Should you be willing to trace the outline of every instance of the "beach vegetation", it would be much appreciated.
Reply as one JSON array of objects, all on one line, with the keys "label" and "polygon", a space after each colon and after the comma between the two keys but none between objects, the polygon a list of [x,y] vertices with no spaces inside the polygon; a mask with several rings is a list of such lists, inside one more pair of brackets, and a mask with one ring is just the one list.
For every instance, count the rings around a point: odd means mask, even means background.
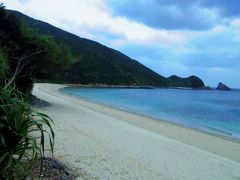
[{"label": "beach vegetation", "polygon": [[48,138],[50,150],[53,152],[54,140],[54,133],[52,129],[52,119],[45,114],[33,111],[26,102],[26,98],[24,94],[16,90],[16,88],[11,86],[7,88],[0,88],[0,179],[22,179],[30,174],[33,167],[37,160],[41,160],[43,158],[45,149],[46,148],[45,141],[46,137]]},{"label": "beach vegetation", "polygon": [[[41,162],[41,167],[43,167],[42,158],[43,158],[46,147],[53,153],[54,140],[54,133],[52,127],[53,122],[50,117],[42,113],[36,112],[30,108],[29,101],[33,84],[32,78],[37,69],[41,69],[40,62],[41,61],[40,56],[43,57],[48,53],[46,49],[50,49],[51,40],[47,42],[46,38],[32,33],[29,29],[24,27],[14,15],[7,13],[3,4],[0,4],[0,179],[23,179],[31,174],[32,169],[37,160]],[[49,142],[48,146],[46,146],[45,142]]]},{"label": "beach vegetation", "polygon": [[7,74],[8,69],[9,67],[8,68],[7,58],[6,54],[1,50],[3,49],[0,49],[0,82],[2,82],[5,78]]},{"label": "beach vegetation", "polygon": [[16,15],[5,9],[2,3],[0,6],[0,75],[4,74],[10,81],[9,84],[12,84],[12,80],[13,78],[17,89],[25,94],[31,95],[31,91],[33,86],[33,80],[42,80],[47,79],[52,80],[54,79],[58,69],[64,69],[68,63],[73,59],[70,49],[66,44],[60,42],[56,42],[50,35],[40,33],[34,26],[29,26],[23,21],[16,17]]}]

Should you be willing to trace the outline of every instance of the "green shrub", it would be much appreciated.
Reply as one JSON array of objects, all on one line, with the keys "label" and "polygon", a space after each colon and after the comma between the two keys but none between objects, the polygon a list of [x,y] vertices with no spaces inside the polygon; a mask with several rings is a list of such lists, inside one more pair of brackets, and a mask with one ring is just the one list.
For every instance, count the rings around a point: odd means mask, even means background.
[{"label": "green shrub", "polygon": [[[54,138],[54,133],[51,126],[52,121],[47,115],[31,110],[28,104],[26,103],[24,95],[16,90],[15,88],[11,87],[6,89],[0,87],[0,179],[22,179],[30,175],[32,168],[36,161],[40,159],[44,156],[45,146],[45,139],[46,135],[48,136],[50,145],[51,152],[53,152]],[[49,131],[45,130],[48,128]]]}]

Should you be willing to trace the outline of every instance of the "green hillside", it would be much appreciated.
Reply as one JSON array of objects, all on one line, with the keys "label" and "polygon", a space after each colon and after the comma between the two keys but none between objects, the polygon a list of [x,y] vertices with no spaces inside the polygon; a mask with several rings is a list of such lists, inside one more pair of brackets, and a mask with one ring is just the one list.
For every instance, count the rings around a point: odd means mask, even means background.
[{"label": "green hillside", "polygon": [[[35,72],[34,78],[42,80],[47,80],[52,82],[65,83],[97,84],[120,85],[139,85],[145,86],[149,85],[153,86],[170,87],[195,87],[197,88],[205,86],[202,80],[195,76],[192,76],[188,78],[166,78],[146,67],[137,61],[132,59],[120,52],[102,45],[97,42],[79,37],[75,35],[62,30],[42,21],[36,20],[16,11],[7,10],[9,15],[15,15],[21,22],[29,34],[33,33],[37,36],[44,36],[43,40],[48,38],[47,42],[56,43],[57,45],[51,45],[51,51],[54,52],[54,49],[58,51],[57,55],[61,57],[66,57],[66,59],[62,59],[57,62],[57,57],[51,58],[52,53],[49,53],[49,57],[45,55],[45,61],[42,61],[41,66],[45,68],[37,73]],[[55,58],[55,62],[53,64],[48,62]],[[44,47],[44,42],[41,46]]]}]

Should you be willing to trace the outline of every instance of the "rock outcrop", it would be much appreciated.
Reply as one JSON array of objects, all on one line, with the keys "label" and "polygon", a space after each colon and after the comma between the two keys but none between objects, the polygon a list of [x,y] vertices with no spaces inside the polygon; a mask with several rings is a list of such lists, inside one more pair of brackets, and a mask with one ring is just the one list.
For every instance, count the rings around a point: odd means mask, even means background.
[{"label": "rock outcrop", "polygon": [[226,85],[220,82],[217,87],[216,89],[219,90],[228,90],[228,91],[232,89],[230,88]]}]

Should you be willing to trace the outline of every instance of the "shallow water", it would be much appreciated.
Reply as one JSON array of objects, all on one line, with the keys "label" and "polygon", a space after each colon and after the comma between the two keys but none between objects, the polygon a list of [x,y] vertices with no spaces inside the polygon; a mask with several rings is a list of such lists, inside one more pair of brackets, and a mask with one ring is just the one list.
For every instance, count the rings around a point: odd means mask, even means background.
[{"label": "shallow water", "polygon": [[240,139],[240,91],[236,90],[232,91],[199,90],[162,89],[136,89],[114,88],[65,88],[61,90],[65,92],[65,93],[83,98],[87,98],[89,100],[113,106],[119,108],[149,116],[159,119],[163,119],[169,121],[210,132]]}]

